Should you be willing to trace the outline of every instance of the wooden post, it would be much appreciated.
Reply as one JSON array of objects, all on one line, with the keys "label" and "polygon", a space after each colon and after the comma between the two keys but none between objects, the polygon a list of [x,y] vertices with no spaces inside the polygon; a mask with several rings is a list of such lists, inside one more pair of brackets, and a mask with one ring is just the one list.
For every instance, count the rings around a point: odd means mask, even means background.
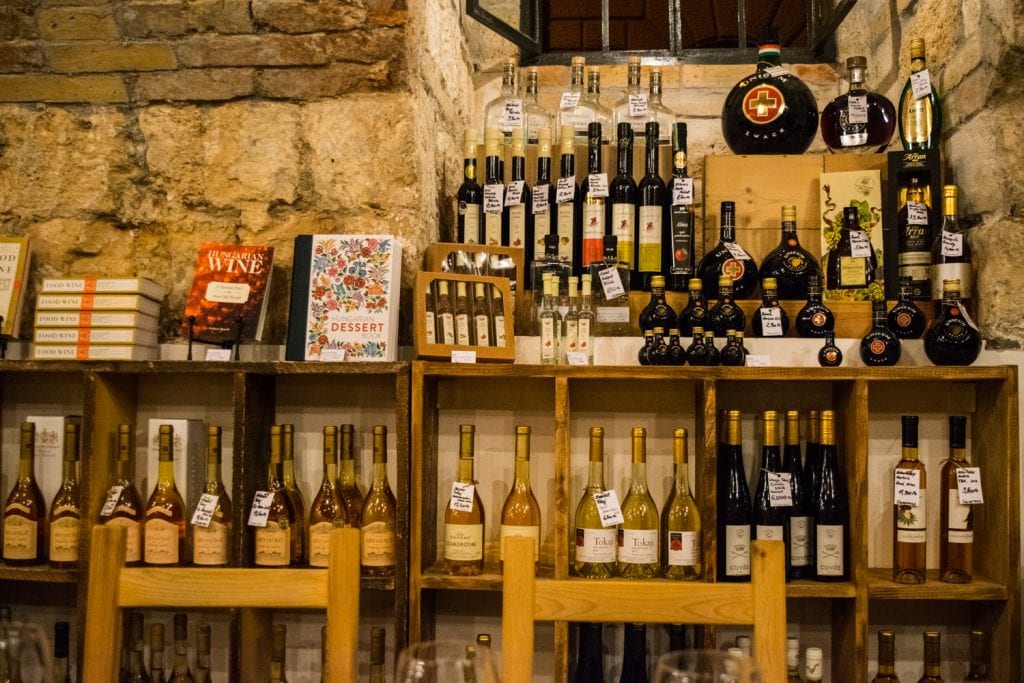
[{"label": "wooden post", "polygon": [[503,599],[502,640],[502,683],[531,683],[533,673],[535,584],[532,578],[535,571],[535,554],[534,541],[526,537],[509,536],[504,541]]},{"label": "wooden post", "polygon": [[86,622],[82,681],[116,681],[119,667],[121,647],[121,621],[118,603],[120,574],[123,567],[126,550],[126,532],[123,527],[96,525],[92,529]]},{"label": "wooden post", "polygon": [[354,528],[339,528],[331,532],[328,582],[326,682],[331,683],[347,683],[357,680],[357,659],[359,632],[360,574],[359,530]]}]

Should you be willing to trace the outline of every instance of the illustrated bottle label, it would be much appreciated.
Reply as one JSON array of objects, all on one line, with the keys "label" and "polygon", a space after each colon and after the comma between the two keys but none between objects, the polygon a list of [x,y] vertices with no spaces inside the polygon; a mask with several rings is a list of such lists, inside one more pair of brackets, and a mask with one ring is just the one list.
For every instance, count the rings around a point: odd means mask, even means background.
[{"label": "illustrated bottle label", "polygon": [[554,323],[553,318],[542,318],[540,322],[541,324],[541,361],[555,362],[557,350],[557,346],[555,342]]},{"label": "illustrated bottle label", "polygon": [[484,218],[484,243],[493,246],[501,245],[502,220],[502,214],[500,213],[485,213]]},{"label": "illustrated bottle label", "polygon": [[227,527],[223,522],[211,521],[207,527],[193,526],[193,563],[202,566],[222,566],[228,564],[228,538]]},{"label": "illustrated bottle label", "polygon": [[679,275],[688,275],[692,273],[691,257],[693,241],[693,229],[692,212],[681,206],[673,206],[671,211],[672,261],[670,268],[671,273]]},{"label": "illustrated bottle label", "polygon": [[763,540],[784,541],[784,527],[780,525],[756,525],[756,538],[759,540]]},{"label": "illustrated bottle label", "polygon": [[31,520],[22,516],[13,514],[5,516],[3,531],[3,558],[10,560],[36,560],[38,551],[37,540],[37,522]]},{"label": "illustrated bottle label", "polygon": [[454,319],[452,313],[441,313],[438,317],[442,332],[443,338],[441,343],[449,345],[453,345],[455,342],[454,325]]},{"label": "illustrated bottle label", "polygon": [[445,524],[444,559],[458,561],[480,561],[483,557],[483,524]]},{"label": "illustrated bottle label", "polygon": [[[534,219],[535,236],[540,236],[538,243],[534,245],[534,254],[543,254],[543,235],[550,233],[551,219],[551,213],[546,207],[543,212],[535,212]],[[537,196],[535,192],[534,197]]]},{"label": "illustrated bottle label", "polygon": [[475,341],[477,346],[490,346],[489,331],[489,323],[487,315],[483,314],[474,316],[474,321]]},{"label": "illustrated bottle label", "polygon": [[330,552],[330,533],[334,526],[331,522],[326,521],[322,521],[310,526],[309,531],[309,563],[311,567],[328,567]]},{"label": "illustrated bottle label", "polygon": [[749,576],[750,572],[750,525],[726,525],[725,543],[726,555],[726,576]]},{"label": "illustrated bottle label", "polygon": [[79,543],[81,523],[78,517],[67,516],[56,519],[50,525],[49,557],[52,562],[77,562],[79,558]]},{"label": "illustrated bottle label", "polygon": [[567,202],[557,204],[557,233],[559,237],[558,244],[558,256],[570,263],[572,259],[574,222],[575,218],[575,207],[573,202]]},{"label": "illustrated bottle label", "polygon": [[463,238],[465,243],[470,244],[474,244],[479,242],[479,237],[481,206],[477,204],[468,204],[464,202],[460,202],[460,212],[463,218],[464,232]]},{"label": "illustrated bottle label", "polygon": [[432,344],[437,343],[436,337],[435,320],[435,315],[431,312],[427,311],[425,314],[425,330],[427,343]]},{"label": "illustrated bottle label", "polygon": [[824,525],[818,524],[816,528],[816,539],[817,543],[816,554],[817,574],[823,576],[842,576],[844,572],[844,525]]},{"label": "illustrated bottle label", "polygon": [[577,337],[577,351],[584,352],[591,356],[592,352],[590,318],[581,318],[578,320]]},{"label": "illustrated bottle label", "polygon": [[179,527],[172,522],[160,519],[150,519],[145,522],[144,537],[144,563],[157,565],[168,564],[176,564],[180,561],[179,554]]},{"label": "illustrated bottle label", "polygon": [[610,528],[603,528],[589,529],[576,527],[575,536],[575,558],[576,562],[593,563],[610,563],[616,561],[617,545],[617,531],[614,527]]},{"label": "illustrated bottle label", "polygon": [[395,565],[395,553],[394,532],[384,521],[376,521],[363,526],[361,530],[361,565],[372,567],[388,567]]},{"label": "illustrated bottle label", "polygon": [[865,258],[848,256],[840,256],[840,264],[839,281],[841,287],[859,287],[867,285]]},{"label": "illustrated bottle label", "polygon": [[526,214],[526,205],[522,203],[518,203],[508,207],[509,215],[509,236],[510,246],[517,247],[524,247],[526,236],[525,224]]},{"label": "illustrated bottle label", "polygon": [[[903,505],[897,506],[897,529],[896,534],[898,543],[925,543],[927,534],[926,527],[926,507],[922,504],[914,506]],[[920,488],[920,498],[923,504],[926,489]]]},{"label": "illustrated bottle label", "polygon": [[286,525],[282,527],[277,521],[268,521],[265,527],[257,527],[255,533],[255,564],[261,566],[289,566],[291,559],[291,528]]},{"label": "illustrated bottle label", "polygon": [[505,347],[507,343],[506,332],[505,319],[504,315],[496,314],[494,319],[495,327],[495,346],[500,347]]},{"label": "illustrated bottle label", "polygon": [[139,562],[142,558],[142,530],[141,523],[135,520],[125,517],[119,517],[115,516],[110,518],[106,523],[110,525],[121,526],[126,529],[126,563]]},{"label": "illustrated bottle label", "polygon": [[563,342],[566,352],[571,353],[578,350],[578,320],[565,320],[565,334]]},{"label": "illustrated bottle label", "polygon": [[639,210],[638,237],[639,245],[638,270],[645,272],[661,272],[661,228],[663,207],[659,206],[640,206]]},{"label": "illustrated bottle label", "polygon": [[790,544],[791,566],[810,566],[812,562],[811,550],[809,546],[809,538],[810,518],[806,516],[795,516],[790,518]]},{"label": "illustrated bottle label", "polygon": [[618,260],[627,263],[632,270],[634,266],[634,229],[636,221],[636,209],[632,203],[617,203],[612,205],[612,234],[617,237],[617,252]]},{"label": "illustrated bottle label", "polygon": [[667,557],[669,566],[692,566],[698,564],[700,557],[700,541],[698,533],[694,531],[669,531],[667,539],[668,549]]},{"label": "illustrated bottle label", "polygon": [[499,559],[504,561],[504,541],[507,536],[521,536],[534,539],[535,558],[539,558],[540,550],[540,527],[536,525],[524,526],[500,524],[499,551]]},{"label": "illustrated bottle label", "polygon": [[971,527],[971,505],[961,505],[957,488],[948,489],[948,539],[950,543],[968,544],[973,542],[973,531]]},{"label": "illustrated bottle label", "polygon": [[658,562],[658,530],[636,530],[619,528],[618,533],[618,560],[625,563],[638,564],[652,564]]},{"label": "illustrated bottle label", "polygon": [[605,234],[605,205],[601,203],[585,204],[583,206],[583,265],[587,266],[591,263],[603,260],[603,238]]}]

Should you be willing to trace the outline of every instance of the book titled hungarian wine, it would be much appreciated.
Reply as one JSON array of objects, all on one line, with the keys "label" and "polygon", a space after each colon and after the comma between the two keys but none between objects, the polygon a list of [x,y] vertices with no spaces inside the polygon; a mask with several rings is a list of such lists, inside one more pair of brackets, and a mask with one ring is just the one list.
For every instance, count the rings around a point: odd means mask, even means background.
[{"label": "book titled hungarian wine", "polygon": [[3,318],[0,333],[5,336],[17,336],[19,329],[30,257],[29,241],[27,237],[0,237],[0,314]]},{"label": "book titled hungarian wine", "polygon": [[203,243],[198,252],[190,294],[186,306],[181,336],[189,337],[189,317],[195,316],[193,334],[195,339],[214,342],[235,340],[239,324],[241,328],[240,340],[260,341],[262,335],[272,271],[274,247],[208,243]]},{"label": "book titled hungarian wine", "polygon": [[296,237],[286,355],[287,360],[326,360],[393,361],[397,356],[397,340],[399,289],[401,280],[401,242],[391,235],[300,235]]}]

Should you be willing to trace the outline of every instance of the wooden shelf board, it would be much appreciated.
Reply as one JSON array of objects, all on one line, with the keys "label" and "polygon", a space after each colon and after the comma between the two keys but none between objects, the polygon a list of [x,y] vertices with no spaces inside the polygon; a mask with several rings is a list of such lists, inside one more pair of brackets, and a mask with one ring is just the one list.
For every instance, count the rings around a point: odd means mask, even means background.
[{"label": "wooden shelf board", "polygon": [[[448,576],[444,571],[442,563],[438,563],[422,571],[421,582],[421,587],[425,589],[501,591],[502,587],[503,576],[497,563],[486,563],[482,574],[475,576]],[[553,578],[554,572],[552,567],[543,565],[538,568],[537,578]]]},{"label": "wooden shelf board", "polygon": [[39,566],[20,567],[0,566],[0,581],[20,581],[42,583],[52,583],[75,584],[79,576],[78,571],[52,569],[45,565],[37,565]]},{"label": "wooden shelf board", "polygon": [[1008,599],[1009,593],[1007,586],[982,576],[975,576],[973,582],[966,584],[957,584],[941,582],[937,570],[928,570],[926,583],[914,585],[898,584],[892,581],[892,568],[873,568],[867,570],[866,579],[869,598],[891,600],[944,600],[967,601],[1004,601]]},{"label": "wooden shelf board", "polygon": [[149,361],[59,361],[5,360],[0,362],[0,372],[79,372],[86,371],[133,374],[227,374],[239,372],[253,374],[285,375],[296,374],[323,375],[338,375],[345,374],[364,375],[368,374],[379,375],[397,374],[408,367],[408,362],[402,361],[386,363],[364,362],[235,361],[185,361],[171,360]]},{"label": "wooden shelf board", "polygon": [[809,580],[795,580],[786,583],[786,598],[811,598],[830,599],[834,598],[847,599],[852,599],[856,597],[856,588],[852,582],[821,582]]}]

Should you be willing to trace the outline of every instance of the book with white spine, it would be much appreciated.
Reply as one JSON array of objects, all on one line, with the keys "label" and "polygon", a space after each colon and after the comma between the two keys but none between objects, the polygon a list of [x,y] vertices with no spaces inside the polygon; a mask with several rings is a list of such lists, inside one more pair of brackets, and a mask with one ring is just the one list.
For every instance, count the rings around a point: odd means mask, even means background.
[{"label": "book with white spine", "polygon": [[142,346],[157,346],[158,342],[156,330],[142,330],[134,328],[82,328],[37,328],[34,333],[34,343],[39,344],[132,344]]},{"label": "book with white spine", "polygon": [[143,277],[93,277],[44,278],[40,288],[40,293],[55,293],[72,294],[76,293],[93,294],[140,294],[155,301],[161,301],[166,297],[167,291],[163,286],[153,280]]}]

